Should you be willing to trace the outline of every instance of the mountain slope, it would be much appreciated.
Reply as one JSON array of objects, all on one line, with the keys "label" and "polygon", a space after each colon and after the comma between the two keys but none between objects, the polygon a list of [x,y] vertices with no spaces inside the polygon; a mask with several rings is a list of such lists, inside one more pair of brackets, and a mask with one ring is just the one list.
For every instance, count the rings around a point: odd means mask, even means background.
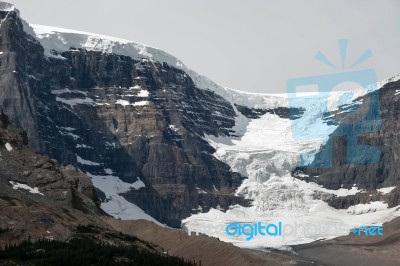
[{"label": "mountain slope", "polygon": [[1,216],[0,221],[0,228],[5,231],[0,239],[0,246],[25,240],[30,236],[33,241],[42,238],[66,240],[72,235],[77,225],[91,223],[104,224],[97,218],[105,214],[100,209],[98,200],[94,194],[94,188],[89,178],[78,171],[71,165],[64,167],[59,165],[57,161],[46,156],[36,154],[26,146],[27,140],[25,133],[9,124],[7,116],[0,110],[0,186],[1,190],[0,199]]},{"label": "mountain slope", "polygon": [[184,72],[165,64],[147,59],[135,59],[126,56],[86,50],[74,47],[66,51],[57,52],[57,57],[47,57],[45,51],[25,22],[21,20],[16,11],[1,11],[3,21],[1,29],[1,85],[0,104],[10,116],[10,121],[27,132],[31,147],[56,159],[65,164],[72,164],[91,176],[103,202],[102,208],[116,217],[153,219],[134,206],[134,203],[156,219],[172,226],[180,226],[180,220],[201,209],[207,210],[212,207],[226,208],[230,205],[238,203],[248,205],[247,201],[232,195],[243,179],[240,175],[231,171],[229,166],[212,157],[213,149],[203,138],[204,134],[213,135],[231,135],[236,113],[230,103],[211,91],[198,89]]},{"label": "mountain slope", "polygon": [[[365,224],[379,224],[399,216],[399,210],[393,207],[397,205],[398,191],[391,187],[397,185],[396,177],[388,177],[386,183],[372,181],[368,186],[361,182],[352,183],[351,171],[341,168],[337,178],[325,173],[332,185],[326,181],[323,172],[320,179],[310,179],[306,171],[293,173],[299,164],[299,155],[308,150],[317,151],[307,159],[312,163],[319,151],[331,138],[331,134],[341,128],[326,117],[327,99],[321,97],[314,106],[305,105],[303,100],[290,105],[287,96],[246,93],[222,87],[189,69],[174,57],[160,50],[129,41],[93,34],[35,25],[31,27],[20,18],[17,11],[7,6],[0,13],[2,19],[0,31],[0,104],[9,115],[11,122],[27,132],[30,147],[55,158],[63,164],[72,164],[91,177],[101,202],[101,208],[115,217],[123,219],[146,219],[160,222],[175,227],[180,227],[182,220],[186,229],[217,236],[224,240],[239,245],[277,247],[345,235],[353,228]],[[334,231],[303,232],[285,239],[256,239],[250,243],[241,238],[228,238],[224,227],[232,221],[251,222],[280,220],[289,223],[301,222],[306,225],[329,224],[333,227],[344,226]],[[294,138],[292,130],[294,121],[302,135],[301,141]],[[395,80],[389,80],[389,87]],[[370,178],[374,173],[368,170]],[[396,160],[390,160],[392,166]]]}]

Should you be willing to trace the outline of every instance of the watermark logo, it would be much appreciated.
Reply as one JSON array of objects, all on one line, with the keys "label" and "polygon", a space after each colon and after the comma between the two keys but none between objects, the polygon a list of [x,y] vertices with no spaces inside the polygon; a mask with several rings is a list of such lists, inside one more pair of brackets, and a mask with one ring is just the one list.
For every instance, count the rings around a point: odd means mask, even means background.
[{"label": "watermark logo", "polygon": [[188,235],[191,236],[193,232],[198,236],[200,232],[210,236],[214,236],[218,237],[225,236],[229,238],[234,238],[237,240],[244,240],[249,241],[255,238],[276,237],[280,238],[283,241],[292,239],[295,240],[300,237],[313,238],[313,239],[324,238],[327,236],[335,236],[342,235],[349,232],[348,226],[340,223],[304,223],[298,222],[284,223],[280,221],[274,222],[263,222],[259,221],[252,223],[242,223],[235,221],[228,224],[216,224],[212,223],[200,224],[196,224],[188,227],[184,225],[183,229],[187,231]]},{"label": "watermark logo", "polygon": [[238,235],[238,236],[242,235],[246,236],[246,240],[248,241],[252,239],[253,239],[253,237],[258,235],[263,236],[282,236],[282,222],[278,222],[277,224],[272,223],[264,225],[260,222],[253,224],[248,223],[244,224],[241,224],[237,222],[233,222],[235,223],[228,224],[225,229],[227,235],[232,236]]},{"label": "watermark logo", "polygon": [[383,227],[379,226],[371,226],[369,227],[365,226],[361,226],[361,227],[353,229],[351,232],[355,235],[361,236],[359,235],[370,236],[383,236]]},{"label": "watermark logo", "polygon": [[[305,111],[302,118],[296,120],[297,112],[291,113],[292,135],[295,141],[304,141],[319,140],[326,144],[323,150],[309,150],[300,155],[299,166],[314,168],[327,168],[332,167],[333,159],[332,140],[327,133],[327,125],[332,124],[338,125],[331,135],[346,137],[346,146],[347,152],[346,156],[347,163],[379,163],[382,154],[377,148],[360,141],[360,136],[367,133],[379,131],[382,126],[379,104],[379,96],[376,87],[376,74],[373,69],[351,70],[372,56],[372,51],[368,49],[354,62],[349,65],[349,70],[345,70],[348,40],[341,39],[339,43],[341,62],[341,71],[329,74],[296,78],[287,80],[287,87],[289,106],[293,110],[304,107]],[[336,70],[340,69],[321,52],[317,52],[315,59]],[[307,117],[314,119],[314,121],[307,120]],[[315,123],[320,118],[323,122]],[[322,113],[324,117],[316,117]],[[305,91],[309,93],[300,93]]]},{"label": "watermark logo", "polygon": [[194,232],[198,237],[200,232],[209,236],[233,238],[236,241],[250,241],[256,239],[263,239],[271,237],[276,240],[284,242],[288,240],[309,239],[322,239],[344,235],[351,233],[357,236],[383,236],[383,227],[379,226],[362,226],[350,230],[349,226],[345,224],[337,222],[331,222],[315,223],[271,221],[267,222],[257,221],[250,223],[243,223],[236,221],[234,221],[228,224],[220,223],[198,223],[190,225],[188,224],[183,226],[183,228],[188,234],[190,237]]}]

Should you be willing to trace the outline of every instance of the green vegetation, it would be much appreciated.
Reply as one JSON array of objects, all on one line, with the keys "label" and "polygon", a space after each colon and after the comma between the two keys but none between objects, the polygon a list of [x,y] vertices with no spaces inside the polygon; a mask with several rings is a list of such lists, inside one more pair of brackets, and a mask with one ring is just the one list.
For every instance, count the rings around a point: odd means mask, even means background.
[{"label": "green vegetation", "polygon": [[[19,265],[29,265],[48,266],[61,265],[94,265],[98,266],[113,265],[130,265],[151,266],[155,265],[166,266],[193,266],[197,264],[180,258],[166,255],[150,251],[140,248],[135,245],[125,246],[118,246],[101,243],[99,243],[92,239],[86,238],[77,238],[67,242],[43,240],[33,243],[29,240],[17,245],[6,246],[4,250],[0,250],[0,265],[15,263]],[[89,228],[79,228],[84,231]]]}]

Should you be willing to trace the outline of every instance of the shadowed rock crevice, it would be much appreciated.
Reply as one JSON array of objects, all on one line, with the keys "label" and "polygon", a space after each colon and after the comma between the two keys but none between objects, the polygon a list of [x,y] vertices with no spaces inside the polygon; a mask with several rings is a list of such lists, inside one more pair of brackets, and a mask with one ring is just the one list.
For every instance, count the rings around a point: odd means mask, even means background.
[{"label": "shadowed rock crevice", "polygon": [[292,108],[280,107],[273,109],[251,108],[250,108],[246,106],[235,104],[236,107],[238,111],[248,118],[255,119],[259,118],[263,115],[268,114],[266,113],[274,114],[280,117],[281,118],[289,119],[289,118],[294,120],[300,118],[303,114],[305,110],[301,108]]}]

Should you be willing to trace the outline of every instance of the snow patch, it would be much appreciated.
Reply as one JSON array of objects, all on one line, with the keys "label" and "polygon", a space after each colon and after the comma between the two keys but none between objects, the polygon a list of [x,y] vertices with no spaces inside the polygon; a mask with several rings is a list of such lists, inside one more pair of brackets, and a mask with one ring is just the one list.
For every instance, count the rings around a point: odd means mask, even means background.
[{"label": "snow patch", "polygon": [[10,143],[8,141],[5,145],[5,147],[9,152],[12,151],[13,148],[12,147]]},{"label": "snow patch", "polygon": [[101,203],[101,208],[106,212],[116,218],[119,218],[124,220],[135,219],[142,219],[154,222],[159,225],[164,226],[152,217],[144,212],[144,211],[134,204],[129,202],[123,196],[119,195],[128,191],[131,189],[139,189],[145,186],[143,182],[138,178],[138,180],[132,184],[121,181],[118,177],[110,175],[104,176],[94,175],[87,172],[86,174],[91,177],[93,182],[94,186],[104,192],[106,196],[106,200]]},{"label": "snow patch", "polygon": [[117,104],[121,105],[125,107],[125,106],[132,105],[131,103],[130,105],[130,102],[126,100],[120,100],[122,99],[118,100],[117,100],[116,104]]},{"label": "snow patch", "polygon": [[198,186],[196,183],[195,187],[199,194],[209,194],[207,192],[203,190],[199,187]]},{"label": "snow patch", "polygon": [[77,161],[79,164],[84,165],[95,166],[99,166],[102,164],[95,162],[94,162],[87,160],[84,159],[78,155],[76,155]]},{"label": "snow patch", "polygon": [[104,172],[109,175],[115,174],[114,173],[112,170],[112,169],[107,168],[103,170],[105,171]]},{"label": "snow patch", "polygon": [[331,190],[323,188],[320,185],[320,189],[316,188],[316,190],[331,194],[333,194],[339,197],[343,197],[351,195],[355,195],[355,194],[364,192],[364,190],[357,189],[359,188],[355,186],[354,186],[350,189],[341,188],[337,190]]},{"label": "snow patch", "polygon": [[68,136],[73,138],[75,141],[81,138],[79,135],[72,133],[72,131],[76,130],[76,129],[69,127],[57,127],[57,128],[62,130],[59,130],[59,133],[64,136]]},{"label": "snow patch", "polygon": [[125,107],[126,106],[144,106],[149,104],[149,101],[140,101],[132,103],[130,103],[130,102],[126,100],[120,100],[122,99],[118,100],[117,100],[116,104],[117,104],[121,105]]},{"label": "snow patch", "polygon": [[145,90],[140,90],[138,94],[137,93],[137,97],[148,97],[149,95],[149,91]]},{"label": "snow patch", "polygon": [[178,133],[179,133],[179,129],[174,125],[170,125],[168,126],[169,128],[170,129],[175,132]]},{"label": "snow patch", "polygon": [[347,210],[347,212],[352,214],[355,215],[359,215],[361,214],[375,212],[384,210],[388,209],[388,204],[383,202],[377,201],[376,202],[372,202],[367,204],[357,204],[359,205],[350,206]]},{"label": "snow patch", "polygon": [[[57,95],[56,100],[70,106],[72,108],[74,108],[74,106],[80,104],[95,105],[95,103],[91,98],[87,97],[88,93],[88,92],[76,90],[71,90],[67,88],[63,88],[65,89],[52,90],[51,93]],[[86,97],[84,98],[66,98],[59,96],[67,93],[74,93],[81,94]]]},{"label": "snow patch", "polygon": [[137,106],[144,106],[149,105],[149,101],[139,101],[137,102],[136,102],[132,105]]},{"label": "snow patch", "polygon": [[65,89],[52,90],[51,93],[54,94],[58,95],[66,93],[74,93],[81,94],[87,96],[88,94],[88,92],[77,90],[71,90],[68,88],[63,88]]},{"label": "snow patch", "polygon": [[81,99],[83,98],[77,98],[67,99],[56,96],[56,101],[58,101],[70,106],[72,108],[74,108],[75,105],[82,104],[93,105],[95,104],[93,100],[90,98],[86,98],[88,97]]},{"label": "snow patch", "polygon": [[135,87],[130,87],[129,90],[140,89],[141,89],[141,86],[137,85],[133,86]]},{"label": "snow patch", "polygon": [[69,132],[77,130],[76,128],[68,127],[59,127],[57,128],[61,129],[65,131],[69,131]]},{"label": "snow patch", "polygon": [[16,9],[15,9],[14,5],[9,3],[4,2],[0,2],[0,11],[4,11],[8,12],[18,10]]},{"label": "snow patch", "polygon": [[19,182],[10,181],[9,182],[14,190],[21,189],[27,190],[29,193],[34,194],[39,194],[43,196],[44,196],[44,194],[40,192],[38,188],[36,187],[33,188],[25,184],[17,183]]},{"label": "snow patch", "polygon": [[89,149],[93,149],[93,147],[83,144],[77,144],[76,147],[77,148]]},{"label": "snow patch", "polygon": [[133,188],[137,190],[141,188],[145,188],[145,185],[143,181],[138,177],[137,176],[138,181],[134,182],[131,186],[131,188]]},{"label": "snow patch", "polygon": [[381,194],[387,194],[391,192],[392,190],[396,188],[396,186],[392,186],[394,187],[389,187],[377,189],[377,191]]}]

